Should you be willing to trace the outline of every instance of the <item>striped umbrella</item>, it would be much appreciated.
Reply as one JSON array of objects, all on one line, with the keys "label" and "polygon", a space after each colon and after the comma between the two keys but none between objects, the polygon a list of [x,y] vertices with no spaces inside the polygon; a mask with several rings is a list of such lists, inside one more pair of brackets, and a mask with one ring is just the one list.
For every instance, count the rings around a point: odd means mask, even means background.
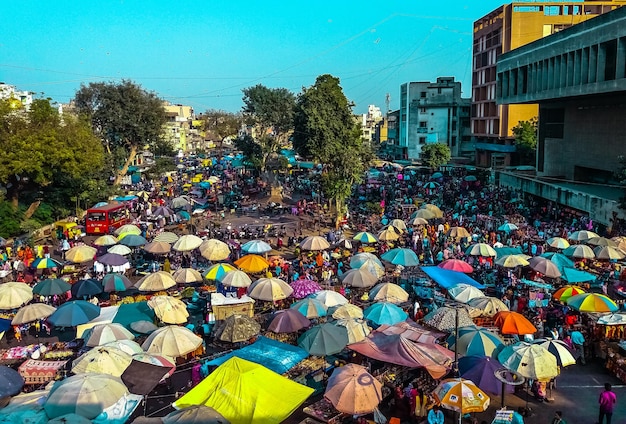
[{"label": "striped umbrella", "polygon": [[309,297],[296,302],[289,307],[297,310],[308,319],[315,318],[326,316],[328,308],[320,301],[316,299]]},{"label": "striped umbrella", "polygon": [[573,353],[569,347],[566,343],[560,340],[546,339],[538,339],[533,341],[533,344],[537,344],[543,347],[556,357],[558,367],[564,367],[576,364],[576,360],[574,357]]},{"label": "striped umbrella", "polygon": [[558,249],[563,249],[567,248],[571,245],[570,244],[566,239],[559,237],[552,237],[547,240],[547,244],[552,247]]},{"label": "striped umbrella", "polygon": [[53,259],[49,258],[36,258],[31,265],[32,268],[37,269],[48,269],[61,267],[62,265],[61,263]]},{"label": "striped umbrella", "polygon": [[485,296],[483,297],[477,297],[469,301],[468,304],[473,307],[481,310],[483,316],[492,317],[497,313],[501,311],[508,311],[509,309],[502,301],[494,297]]},{"label": "striped umbrella", "polygon": [[572,233],[568,236],[568,240],[579,241],[585,241],[592,238],[599,237],[599,235],[594,232],[586,230],[579,230],[581,231],[576,231]]},{"label": "striped umbrella", "polygon": [[591,259],[595,258],[595,252],[587,245],[580,244],[578,245],[573,245],[568,248],[563,250],[563,254],[570,257],[581,259]]},{"label": "striped umbrella", "polygon": [[167,231],[161,233],[154,237],[153,242],[157,242],[174,243],[179,239],[179,236],[172,232],[167,232]]},{"label": "striped umbrella", "polygon": [[585,293],[585,290],[577,286],[567,285],[559,289],[553,294],[553,298],[562,302],[567,302],[568,299],[579,294]]},{"label": "striped umbrella", "polygon": [[505,367],[510,370],[518,373],[528,379],[544,381],[549,380],[559,374],[556,357],[542,346],[535,344],[531,344],[524,342],[517,342],[519,343],[507,346],[498,354],[498,360]]},{"label": "striped umbrella", "polygon": [[489,245],[485,243],[477,243],[468,247],[465,253],[472,256],[492,257],[496,257],[497,255],[496,251]]},{"label": "striped umbrella", "polygon": [[353,240],[358,241],[362,243],[374,243],[378,241],[375,235],[372,234],[368,232],[358,232],[353,238]]},{"label": "striped umbrella", "polygon": [[462,355],[493,356],[491,355],[500,349],[504,345],[504,341],[496,334],[482,327],[474,326],[468,326],[458,328],[458,340],[453,334],[447,339],[451,350],[457,349],[458,353]]},{"label": "striped umbrella", "polygon": [[619,310],[618,305],[608,297],[602,294],[592,293],[583,293],[570,297],[567,301],[567,305],[581,312],[597,313],[608,312],[615,312]]},{"label": "striped umbrella", "polygon": [[212,266],[208,269],[204,276],[205,279],[212,280],[222,280],[228,272],[234,271],[237,269],[231,265],[227,263],[220,263]]}]

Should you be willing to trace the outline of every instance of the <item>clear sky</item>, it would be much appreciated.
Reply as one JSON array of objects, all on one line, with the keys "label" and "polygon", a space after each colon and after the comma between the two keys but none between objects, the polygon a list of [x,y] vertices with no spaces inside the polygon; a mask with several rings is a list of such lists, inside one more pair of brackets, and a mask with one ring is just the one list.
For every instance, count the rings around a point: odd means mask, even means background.
[{"label": "clear sky", "polygon": [[409,81],[434,81],[439,76],[453,76],[463,84],[463,95],[470,98],[472,33],[473,22],[504,3],[493,0],[450,0],[442,3],[419,0],[355,1],[344,0],[292,1],[250,1],[246,0],[186,2],[154,0],[24,0],[3,2],[0,32],[0,81],[67,103],[82,83],[131,79],[170,102],[191,105],[196,112],[219,109],[235,112],[242,108],[241,89],[259,84],[271,87],[284,87],[296,93],[313,84],[318,75],[328,73],[340,78],[345,95],[356,104],[354,112],[363,113],[371,103],[386,111],[385,96],[390,93],[390,109],[398,109],[399,85]]}]

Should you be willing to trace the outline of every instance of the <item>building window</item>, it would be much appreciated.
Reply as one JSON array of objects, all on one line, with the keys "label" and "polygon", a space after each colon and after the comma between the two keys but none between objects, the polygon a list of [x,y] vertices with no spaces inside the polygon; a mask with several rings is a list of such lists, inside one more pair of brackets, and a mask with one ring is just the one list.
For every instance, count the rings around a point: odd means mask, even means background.
[{"label": "building window", "polygon": [[426,144],[426,137],[419,137],[419,144],[422,145]]},{"label": "building window", "polygon": [[425,121],[420,121],[419,126],[421,128],[427,128],[427,122]]},{"label": "building window", "polygon": [[451,139],[451,144],[452,146],[456,146],[457,142],[457,138],[456,136],[452,136]]},{"label": "building window", "polygon": [[427,109],[428,108],[422,107],[419,109],[420,113],[427,113]]},{"label": "building window", "polygon": [[423,92],[420,92],[420,98],[425,98],[427,97],[427,93],[425,91],[421,91]]}]

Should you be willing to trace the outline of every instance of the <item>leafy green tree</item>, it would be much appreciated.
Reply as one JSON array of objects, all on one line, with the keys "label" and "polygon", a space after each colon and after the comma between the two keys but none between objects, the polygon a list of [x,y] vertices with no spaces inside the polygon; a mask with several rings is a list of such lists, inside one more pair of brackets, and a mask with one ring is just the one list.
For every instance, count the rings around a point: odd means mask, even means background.
[{"label": "leafy green tree", "polygon": [[293,121],[295,102],[295,95],[290,91],[284,88],[269,88],[259,84],[255,86],[243,89],[243,113],[245,121],[255,127],[256,133],[255,141],[261,148],[261,171],[265,170],[267,160],[272,154],[277,152],[287,141],[288,136],[293,127]]},{"label": "leafy green tree", "polygon": [[210,109],[201,115],[202,124],[202,128],[205,132],[208,139],[216,142],[223,143],[226,138],[230,137],[234,139],[237,135],[240,128],[243,122],[243,117],[241,114],[228,112],[221,110]]},{"label": "leafy green tree", "polygon": [[422,146],[421,153],[421,158],[423,163],[430,168],[435,169],[449,162],[451,157],[451,153],[449,148],[446,144],[440,143],[435,143]]},{"label": "leafy green tree", "polygon": [[123,163],[115,163],[116,167],[122,167],[116,173],[113,185],[118,185],[127,172],[129,166],[134,160],[139,150],[145,146],[158,145],[161,140],[166,119],[163,103],[155,93],[146,91],[140,86],[128,80],[124,80],[120,83],[106,82],[91,83],[87,85],[82,85],[76,94],[74,102],[79,113],[87,117],[91,123],[94,132],[101,140],[107,152],[111,153],[117,147],[123,148],[125,152],[125,158]]},{"label": "leafy green tree", "polygon": [[345,96],[338,78],[326,74],[318,77],[314,85],[304,89],[297,99],[294,123],[293,144],[295,150],[302,156],[313,159],[324,165],[321,179],[322,189],[326,197],[334,200],[337,219],[339,219],[345,210],[345,200],[351,195],[353,185],[362,181],[365,172],[373,157],[369,144],[363,142],[359,126],[353,117],[352,105]]},{"label": "leafy green tree", "polygon": [[521,165],[535,165],[536,161],[536,153],[538,134],[538,119],[535,117],[527,121],[519,121],[517,125],[511,129],[515,138],[515,142],[520,164]]},{"label": "leafy green tree", "polygon": [[241,151],[243,156],[245,160],[251,164],[257,170],[261,170],[263,161],[263,151],[261,145],[255,141],[252,137],[248,135],[243,136],[239,137],[235,140],[235,145],[236,149]]}]

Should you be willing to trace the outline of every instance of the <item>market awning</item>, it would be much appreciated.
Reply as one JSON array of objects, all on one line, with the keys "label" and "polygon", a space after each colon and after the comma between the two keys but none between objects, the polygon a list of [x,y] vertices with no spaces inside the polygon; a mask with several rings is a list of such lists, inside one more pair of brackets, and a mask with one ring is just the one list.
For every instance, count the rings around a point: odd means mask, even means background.
[{"label": "market awning", "polygon": [[574,283],[591,281],[595,281],[597,277],[593,274],[573,268],[569,267],[563,267],[562,274],[561,278],[569,283]]},{"label": "market awning", "polygon": [[443,288],[448,289],[453,286],[461,283],[470,285],[479,288],[484,288],[486,287],[464,273],[444,269],[437,266],[420,267],[432,280],[433,280]]}]

